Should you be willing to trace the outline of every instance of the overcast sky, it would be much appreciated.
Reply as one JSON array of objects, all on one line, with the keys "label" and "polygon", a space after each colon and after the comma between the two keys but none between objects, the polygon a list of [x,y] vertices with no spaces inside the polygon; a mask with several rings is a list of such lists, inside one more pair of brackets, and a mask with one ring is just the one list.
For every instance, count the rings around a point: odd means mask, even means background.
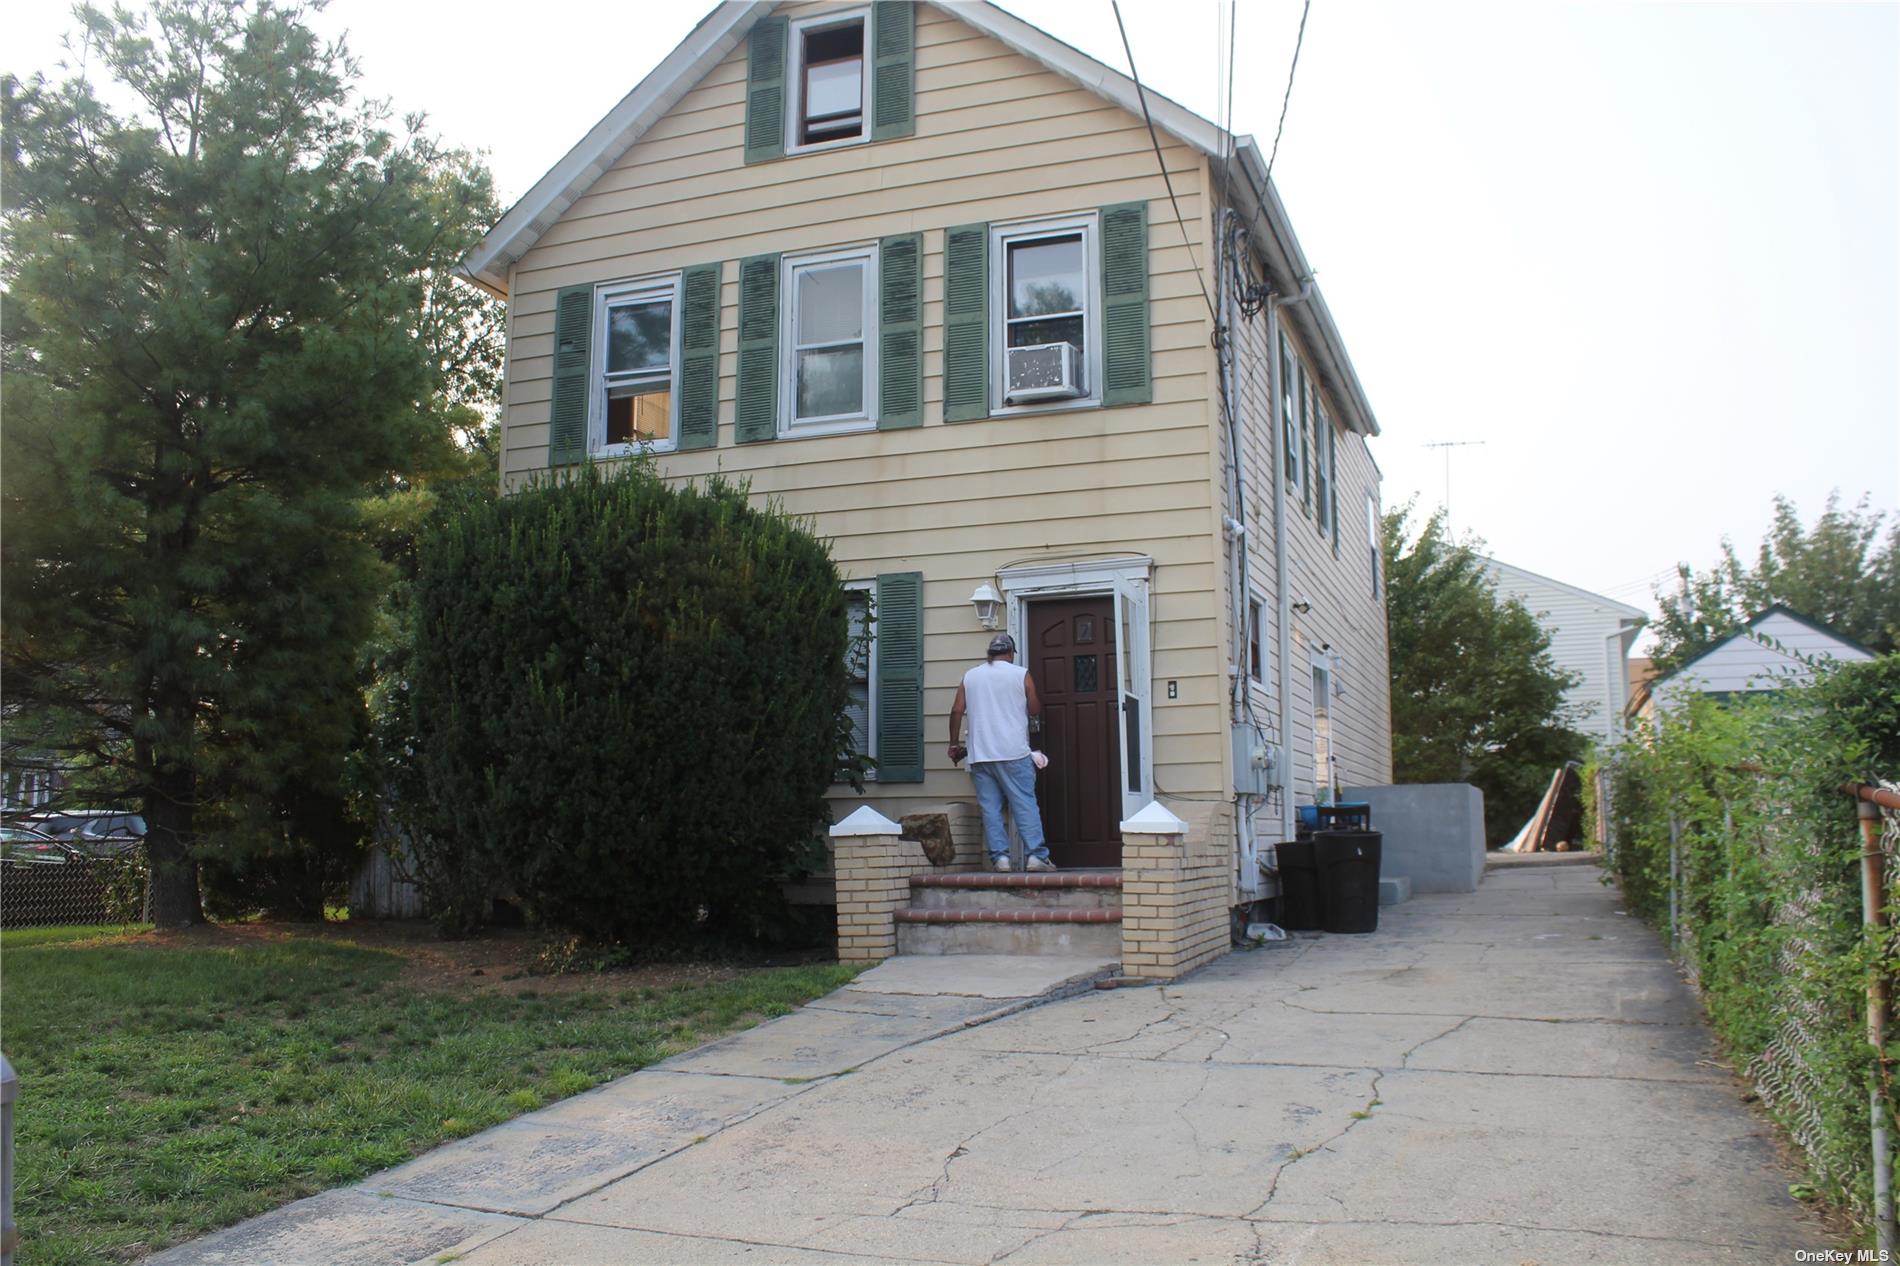
[{"label": "overcast sky", "polygon": [[[1452,519],[1510,562],[1647,608],[1650,587],[1680,560],[1709,563],[1725,534],[1750,554],[1782,492],[1811,520],[1832,488],[1892,514],[1900,504],[1900,13],[1895,3],[1677,4],[1320,0],[1313,5],[1274,177],[1384,431],[1374,445],[1388,504],[1445,500],[1445,441],[1471,444],[1450,450]],[[334,0],[322,24],[349,31],[371,92],[429,114],[447,140],[487,150],[505,202],[518,197],[705,15],[705,4],[575,0],[525,13],[519,3]],[[1127,0],[1122,6],[1143,82],[1210,117],[1219,117],[1219,7],[1210,0]],[[1234,126],[1270,145],[1301,11],[1298,0],[1249,0],[1238,8]],[[1127,69],[1108,0],[1011,0],[1005,7],[1116,68]],[[0,66],[18,72],[54,64],[66,6],[13,4]]]}]

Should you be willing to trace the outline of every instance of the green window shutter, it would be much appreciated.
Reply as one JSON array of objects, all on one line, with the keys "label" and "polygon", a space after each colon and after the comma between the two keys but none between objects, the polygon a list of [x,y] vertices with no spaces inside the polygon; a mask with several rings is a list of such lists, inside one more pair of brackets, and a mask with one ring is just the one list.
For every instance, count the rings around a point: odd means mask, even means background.
[{"label": "green window shutter", "polygon": [[717,263],[685,269],[682,281],[680,401],[680,430],[678,446],[683,451],[717,446],[718,380],[722,265]]},{"label": "green window shutter", "polygon": [[783,17],[768,17],[755,24],[748,37],[747,102],[744,141],[744,161],[749,164],[782,158],[784,154],[788,20]]},{"label": "green window shutter", "polygon": [[880,244],[879,278],[880,302],[878,375],[880,380],[879,430],[921,427],[923,419],[922,394],[921,233],[881,238]]},{"label": "green window shutter", "polygon": [[776,439],[777,411],[780,256],[773,254],[745,258],[739,268],[738,356],[735,421],[737,442],[746,443]]},{"label": "green window shutter", "polygon": [[1147,205],[1144,201],[1107,206],[1100,210],[1101,228],[1102,290],[1104,306],[1104,370],[1103,400],[1106,405],[1150,403],[1153,397],[1150,358]]},{"label": "green window shutter", "polygon": [[924,775],[923,655],[922,573],[879,574],[877,581],[874,632],[877,671],[875,705],[877,713],[877,779],[880,784],[922,782]]},{"label": "green window shutter", "polygon": [[875,141],[913,135],[915,129],[914,106],[915,6],[912,0],[877,0],[872,7],[870,45],[873,51],[872,112],[871,139]]},{"label": "green window shutter", "polygon": [[1327,452],[1328,492],[1329,497],[1328,518],[1331,530],[1334,557],[1339,557],[1341,532],[1338,505],[1339,501],[1338,492],[1340,476],[1337,466],[1337,447],[1336,442],[1337,428],[1327,419],[1325,424]]},{"label": "green window shutter", "polygon": [[557,294],[555,309],[555,345],[549,429],[548,466],[553,467],[581,462],[586,454],[592,364],[591,351],[591,329],[593,321],[593,286],[563,287]]},{"label": "green window shutter", "polygon": [[987,273],[990,228],[986,223],[952,227],[945,234],[944,359],[943,371],[944,416],[947,422],[980,419],[988,416],[988,296]]}]

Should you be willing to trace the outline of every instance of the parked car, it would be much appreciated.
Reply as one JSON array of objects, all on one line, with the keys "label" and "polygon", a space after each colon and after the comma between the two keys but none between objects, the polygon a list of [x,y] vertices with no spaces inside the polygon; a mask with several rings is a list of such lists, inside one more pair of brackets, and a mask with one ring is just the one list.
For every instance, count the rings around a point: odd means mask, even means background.
[{"label": "parked car", "polygon": [[140,814],[123,810],[99,809],[75,809],[34,813],[19,823],[75,848],[85,855],[118,857],[134,852],[146,833],[146,823]]},{"label": "parked car", "polygon": [[23,826],[0,826],[0,860],[30,864],[61,864],[86,855],[78,848],[56,839],[42,831]]},{"label": "parked car", "polygon": [[123,857],[136,853],[146,833],[146,825],[142,816],[134,813],[115,812],[91,817],[66,839],[71,845],[92,856]]}]

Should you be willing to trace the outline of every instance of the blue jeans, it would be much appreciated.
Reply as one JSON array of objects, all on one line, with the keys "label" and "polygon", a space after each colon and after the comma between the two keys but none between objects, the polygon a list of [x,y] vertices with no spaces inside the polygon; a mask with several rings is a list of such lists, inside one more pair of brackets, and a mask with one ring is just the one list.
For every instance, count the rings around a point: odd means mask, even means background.
[{"label": "blue jeans", "polygon": [[970,768],[982,817],[986,845],[992,862],[1009,854],[1009,840],[1005,825],[1004,807],[1006,798],[1010,815],[1025,845],[1026,856],[1049,860],[1035,793],[1035,768],[1029,756],[1012,761],[972,762]]}]

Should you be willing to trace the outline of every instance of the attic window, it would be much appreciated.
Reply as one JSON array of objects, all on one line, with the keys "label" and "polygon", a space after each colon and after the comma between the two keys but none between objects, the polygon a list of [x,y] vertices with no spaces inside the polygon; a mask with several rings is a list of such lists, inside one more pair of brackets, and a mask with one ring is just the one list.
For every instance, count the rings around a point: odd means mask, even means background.
[{"label": "attic window", "polygon": [[794,131],[789,149],[810,148],[866,140],[865,16],[859,12],[840,21],[829,14],[821,21],[795,24],[793,32],[793,88],[796,98],[791,116]]}]

